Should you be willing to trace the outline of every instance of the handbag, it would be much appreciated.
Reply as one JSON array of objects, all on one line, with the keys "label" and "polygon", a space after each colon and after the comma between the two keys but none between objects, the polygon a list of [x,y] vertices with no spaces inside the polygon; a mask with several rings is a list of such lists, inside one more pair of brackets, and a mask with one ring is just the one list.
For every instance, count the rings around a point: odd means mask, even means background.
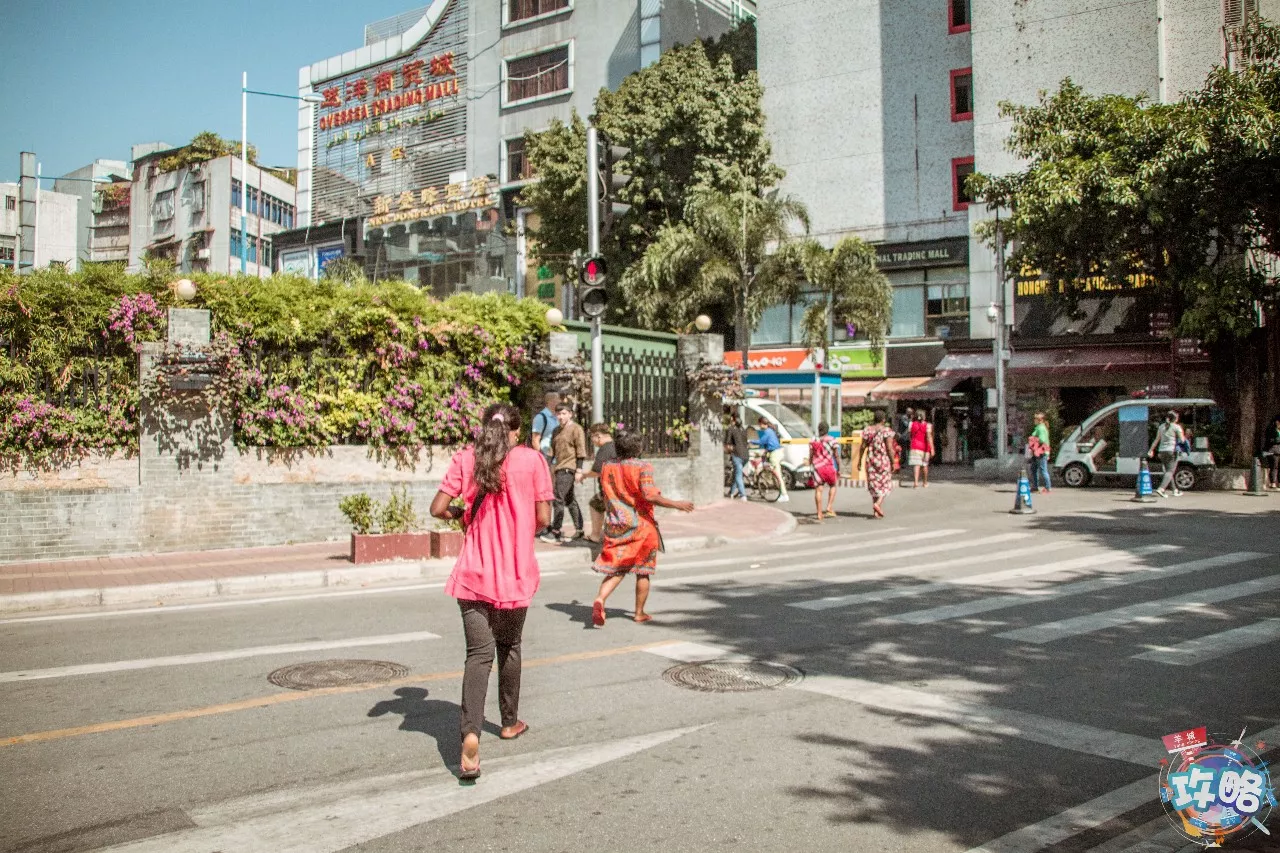
[{"label": "handbag", "polygon": [[[901,467],[901,461],[902,453],[901,446],[896,440],[892,444],[891,458],[892,456],[892,469],[895,473],[899,471]],[[881,441],[887,443],[887,436],[882,435]]]}]

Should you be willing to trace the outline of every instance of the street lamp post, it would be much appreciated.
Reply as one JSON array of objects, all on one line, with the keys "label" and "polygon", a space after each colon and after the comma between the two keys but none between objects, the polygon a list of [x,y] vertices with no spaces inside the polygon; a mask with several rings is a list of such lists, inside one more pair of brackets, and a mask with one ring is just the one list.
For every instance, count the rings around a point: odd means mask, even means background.
[{"label": "street lamp post", "polygon": [[295,100],[311,104],[321,103],[323,99],[317,94],[293,95],[251,90],[247,89],[247,72],[242,72],[242,125],[241,158],[242,162],[241,185],[242,193],[240,203],[241,214],[240,221],[241,245],[240,250],[241,274],[247,274],[247,247],[248,243],[247,224],[247,206],[249,185],[248,179],[247,138],[247,98],[249,94]]},{"label": "street lamp post", "polygon": [[1007,330],[1005,296],[1004,253],[1003,236],[1000,225],[999,212],[997,208],[996,229],[996,281],[998,289],[998,301],[993,301],[987,309],[987,319],[994,325],[993,349],[996,395],[996,458],[1000,463],[1006,459],[1008,440],[1005,359],[1007,350],[1006,341]]}]

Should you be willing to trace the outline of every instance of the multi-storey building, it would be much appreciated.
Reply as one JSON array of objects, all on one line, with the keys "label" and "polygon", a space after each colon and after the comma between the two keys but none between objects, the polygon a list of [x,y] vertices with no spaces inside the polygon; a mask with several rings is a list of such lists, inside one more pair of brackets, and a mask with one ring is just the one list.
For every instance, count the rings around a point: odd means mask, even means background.
[{"label": "multi-storey building", "polygon": [[[778,163],[787,171],[782,190],[808,204],[815,237],[829,244],[848,234],[877,243],[880,263],[894,286],[894,318],[879,376],[869,375],[865,344],[849,342],[835,348],[828,361],[849,367],[846,400],[895,405],[918,401],[937,410],[939,434],[952,437],[946,457],[957,458],[987,444],[986,418],[994,371],[992,305],[1012,328],[1011,386],[1020,393],[1057,396],[1071,418],[1103,396],[1168,385],[1175,348],[1152,336],[1148,307],[1138,293],[1108,294],[1082,303],[1083,316],[1057,308],[1034,281],[997,287],[995,252],[975,237],[975,225],[996,215],[966,195],[964,180],[972,172],[1003,174],[1020,167],[1004,146],[1011,123],[1000,114],[1000,103],[1030,104],[1069,76],[1089,93],[1145,94],[1153,100],[1172,100],[1200,85],[1213,65],[1224,62],[1224,0],[1139,0],[1120,4],[1071,0],[899,0],[893,3],[853,0],[838,5],[820,0],[760,0],[759,59],[769,131]],[[791,346],[798,309],[784,305],[771,311],[752,346]],[[1193,347],[1185,347],[1178,368],[1186,391],[1199,380]],[[1243,5],[1256,10],[1255,0],[1226,0],[1226,12]]]},{"label": "multi-storey building", "polygon": [[[754,3],[732,0],[437,0],[425,8],[367,27],[363,47],[300,69],[299,95],[320,94],[320,105],[299,103],[298,201],[300,230],[278,238],[281,267],[313,275],[333,256],[359,254],[370,277],[407,278],[441,296],[460,291],[525,291],[524,214],[513,200],[531,177],[524,151],[524,132],[545,129],[552,120],[590,114],[599,89],[611,88],[676,44],[720,34],[754,10]],[[561,295],[558,280],[541,280],[536,292],[554,302]]]},{"label": "multi-storey building", "polygon": [[256,276],[270,275],[273,269],[271,237],[295,225],[295,188],[270,170],[250,163],[245,182],[240,157],[228,156],[169,168],[169,163],[182,148],[134,153],[129,204],[129,267],[136,270],[147,256],[174,260],[181,272],[242,272]]},{"label": "multi-storey building", "polygon": [[55,191],[77,196],[76,252],[79,259],[88,262],[128,261],[128,238],[129,166],[124,161],[100,159],[56,179],[53,186]]},{"label": "multi-storey building", "polygon": [[[69,270],[75,270],[79,264],[76,246],[77,198],[69,194],[40,189],[35,202],[34,232],[34,267],[38,269],[60,264]],[[15,183],[0,183],[0,267],[16,268],[20,227],[20,211],[19,185]],[[28,270],[32,260],[25,257],[21,262],[23,271]]]}]

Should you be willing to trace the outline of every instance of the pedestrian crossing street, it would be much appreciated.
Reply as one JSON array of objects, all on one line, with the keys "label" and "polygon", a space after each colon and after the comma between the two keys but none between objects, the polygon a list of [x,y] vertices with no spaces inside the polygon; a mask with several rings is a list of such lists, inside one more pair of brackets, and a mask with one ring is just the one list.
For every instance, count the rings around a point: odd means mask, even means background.
[{"label": "pedestrian crossing street", "polygon": [[[745,565],[742,557],[702,560],[685,553],[660,562],[657,587],[671,592],[697,592],[719,587],[738,598],[764,594],[776,599],[795,587],[798,596],[785,606],[817,616],[858,616],[860,608],[877,604],[874,621],[887,626],[923,626],[951,623],[986,632],[999,641],[1045,646],[1126,626],[1142,629],[1129,658],[1169,666],[1197,665],[1280,641],[1280,608],[1259,619],[1194,638],[1169,640],[1165,628],[1183,615],[1208,615],[1235,622],[1252,617],[1223,607],[1273,600],[1280,583],[1276,554],[1245,549],[1212,553],[1209,547],[1154,542],[1120,547],[1030,531],[992,533],[956,528],[917,531],[890,526],[866,535],[793,535],[772,544],[768,553]],[[1048,604],[1071,606],[1106,601],[1097,610],[1002,631],[991,617],[1036,619]],[[1189,580],[1197,588],[1170,596],[1170,585],[1183,590]],[[838,591],[812,598],[816,587]],[[739,569],[706,571],[733,562]],[[940,598],[949,603],[926,606],[925,600]],[[902,609],[885,614],[885,603]],[[1129,602],[1115,607],[1118,598]]]}]

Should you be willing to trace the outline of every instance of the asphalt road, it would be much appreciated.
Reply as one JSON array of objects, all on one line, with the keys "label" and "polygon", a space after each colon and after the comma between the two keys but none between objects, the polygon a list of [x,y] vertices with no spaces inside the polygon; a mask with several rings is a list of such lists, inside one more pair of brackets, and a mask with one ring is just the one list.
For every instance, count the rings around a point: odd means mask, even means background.
[{"label": "asphalt road", "polygon": [[[0,621],[0,851],[162,853],[480,850],[545,851],[825,850],[964,851],[1171,851],[1185,848],[1156,799],[1162,735],[1199,726],[1280,746],[1280,501],[1211,492],[1137,505],[1122,491],[1091,490],[1036,496],[1036,515],[1012,516],[1010,487],[939,484],[894,492],[884,521],[871,520],[862,490],[842,491],[838,520],[812,523],[767,546],[678,553],[659,564],[647,626],[632,623],[629,581],[615,595],[603,630],[588,625],[596,579],[577,569],[546,577],[526,625],[521,713],[531,731],[511,743],[486,733],[478,784],[456,782],[462,635],[457,609],[439,585],[256,598],[138,611],[92,612]],[[671,683],[663,673],[683,662],[736,658],[792,666],[795,684],[743,692],[697,692]],[[396,682],[324,691],[291,691],[268,682],[268,673],[290,664],[337,659],[382,660],[408,668]],[[747,666],[737,685],[758,686],[771,675]],[[1257,832],[1236,849],[1278,849]],[[813,511],[809,492],[787,505],[798,514]]]}]

